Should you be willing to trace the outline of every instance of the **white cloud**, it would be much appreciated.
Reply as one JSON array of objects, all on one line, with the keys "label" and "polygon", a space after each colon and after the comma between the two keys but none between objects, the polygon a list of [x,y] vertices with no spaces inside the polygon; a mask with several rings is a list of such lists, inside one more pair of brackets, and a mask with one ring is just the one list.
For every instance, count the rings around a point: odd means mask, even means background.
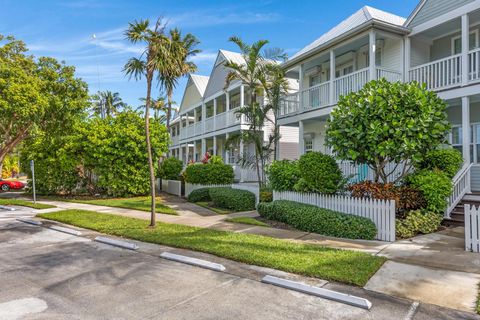
[{"label": "white cloud", "polygon": [[254,24],[272,22],[278,21],[280,19],[280,15],[273,13],[238,12],[232,13],[233,10],[217,9],[215,11],[209,10],[190,11],[186,13],[178,15],[168,16],[165,18],[170,26],[193,27],[208,27],[229,24]]}]

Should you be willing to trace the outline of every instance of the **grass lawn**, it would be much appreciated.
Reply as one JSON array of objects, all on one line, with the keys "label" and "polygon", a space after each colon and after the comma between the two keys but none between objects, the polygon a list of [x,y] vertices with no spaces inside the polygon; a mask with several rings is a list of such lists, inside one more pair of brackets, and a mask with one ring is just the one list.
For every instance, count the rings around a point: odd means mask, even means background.
[{"label": "grass lawn", "polygon": [[269,225],[254,218],[248,217],[237,217],[233,218],[229,218],[224,221],[230,222],[246,224],[251,225],[267,227],[271,227]]},{"label": "grass lawn", "polygon": [[477,314],[479,314],[480,316],[480,285],[479,283],[478,290],[478,295],[477,299],[476,310]]},{"label": "grass lawn", "polygon": [[15,205],[16,206],[21,206],[28,207],[36,209],[42,209],[55,208],[55,206],[45,204],[37,203],[35,204],[31,201],[22,200],[18,199],[8,199],[0,198],[0,205],[9,206]]},{"label": "grass lawn", "polygon": [[[66,199],[62,201],[74,202],[81,203],[97,205],[122,208],[138,210],[145,211],[150,211],[150,197],[145,196],[141,197],[121,198],[92,199]],[[175,210],[161,203],[162,199],[158,198],[156,200],[156,212],[159,213],[173,215],[177,215]]]},{"label": "grass lawn", "polygon": [[227,209],[221,208],[220,208],[212,206],[207,202],[196,202],[194,203],[200,206],[213,211],[218,214],[229,214],[235,212]]},{"label": "grass lawn", "polygon": [[158,223],[155,229],[148,228],[149,221],[121,216],[78,210],[65,210],[57,212],[38,214],[39,217],[99,231],[103,233],[154,243],[209,253],[236,261],[257,265],[324,279],[362,286],[369,280],[387,259],[355,251],[340,250],[305,244],[301,244],[262,236],[214,230],[173,224]]}]

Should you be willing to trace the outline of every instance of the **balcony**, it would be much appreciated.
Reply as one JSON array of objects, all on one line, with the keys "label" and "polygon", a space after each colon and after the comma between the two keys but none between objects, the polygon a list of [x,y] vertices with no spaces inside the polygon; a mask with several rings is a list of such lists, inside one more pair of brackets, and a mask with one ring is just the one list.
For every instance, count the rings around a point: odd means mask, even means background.
[{"label": "balcony", "polygon": [[[311,87],[302,91],[285,96],[282,100],[280,105],[279,116],[284,117],[300,112],[323,108],[335,105],[341,96],[358,91],[370,80],[369,68],[364,68],[347,75],[336,78],[332,81],[325,82]],[[375,71],[377,79],[384,78],[389,81],[393,82],[402,80],[402,73],[382,67],[377,67]],[[333,92],[333,99],[330,99],[330,94]],[[333,85],[333,91],[329,89]],[[480,71],[478,75],[480,79]]]}]

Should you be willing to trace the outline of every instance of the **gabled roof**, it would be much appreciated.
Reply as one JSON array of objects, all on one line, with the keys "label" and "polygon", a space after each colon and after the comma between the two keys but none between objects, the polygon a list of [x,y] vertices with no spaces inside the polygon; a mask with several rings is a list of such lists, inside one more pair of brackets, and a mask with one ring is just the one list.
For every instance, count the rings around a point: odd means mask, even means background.
[{"label": "gabled roof", "polygon": [[235,52],[224,50],[222,49],[218,51],[222,54],[224,58],[235,63],[239,64],[243,64],[245,63],[245,59],[243,58],[242,54]]},{"label": "gabled roof", "polygon": [[190,74],[190,78],[195,85],[202,97],[203,97],[204,93],[208,83],[209,77],[209,76],[198,75],[194,74]]},{"label": "gabled roof", "polygon": [[437,0],[421,0],[407,19],[404,26],[412,28],[423,23],[450,11],[470,3],[474,2],[474,0],[445,0],[441,1]]},{"label": "gabled roof", "polygon": [[405,22],[405,18],[368,6],[365,6],[359,10],[333,28],[311,43],[302,49],[289,59],[286,64],[288,64],[302,56],[312,51],[327,45],[337,38],[361,26],[375,21],[382,22],[395,27],[402,27]]}]

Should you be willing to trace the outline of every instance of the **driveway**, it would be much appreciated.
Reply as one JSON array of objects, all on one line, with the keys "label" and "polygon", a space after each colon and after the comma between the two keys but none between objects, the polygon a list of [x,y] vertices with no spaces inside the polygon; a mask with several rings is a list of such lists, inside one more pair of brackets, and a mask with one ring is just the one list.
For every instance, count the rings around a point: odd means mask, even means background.
[{"label": "driveway", "polygon": [[269,270],[231,262],[226,265],[228,273],[216,272],[159,258],[159,253],[166,250],[178,251],[171,248],[140,243],[140,251],[134,252],[91,241],[86,231],[85,237],[78,237],[41,227],[29,225],[15,220],[15,215],[27,217],[35,214],[29,209],[22,209],[14,213],[0,210],[0,319],[478,319],[475,315],[423,304],[418,306],[410,300],[393,298],[361,289],[332,283],[325,286],[330,289],[361,296],[370,300],[374,307],[369,311],[259,282],[258,277]]}]

